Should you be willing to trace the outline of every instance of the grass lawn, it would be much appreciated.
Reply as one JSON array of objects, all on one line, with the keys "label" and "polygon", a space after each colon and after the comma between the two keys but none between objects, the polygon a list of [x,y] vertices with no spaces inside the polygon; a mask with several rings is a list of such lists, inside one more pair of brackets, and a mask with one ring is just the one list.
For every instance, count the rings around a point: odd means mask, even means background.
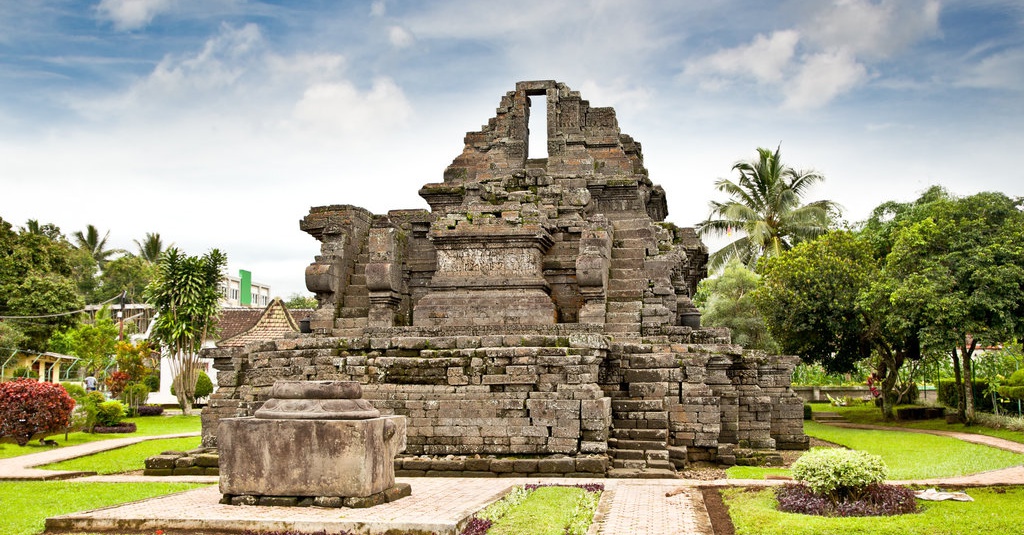
[{"label": "grass lawn", "polygon": [[966,533],[989,534],[1020,533],[1024,524],[1024,508],[1019,507],[1024,501],[1024,487],[969,489],[965,491],[974,498],[975,502],[923,502],[923,513],[885,517],[829,518],[778,512],[775,508],[776,502],[773,489],[754,489],[730,488],[722,491],[724,501],[728,507],[737,535],[807,535],[830,534],[859,535],[961,535]]},{"label": "grass lawn", "polygon": [[162,439],[143,442],[116,449],[38,467],[43,469],[95,472],[100,475],[119,473],[143,469],[145,459],[168,450],[178,450],[185,451],[199,447],[201,440],[200,436],[174,439]]},{"label": "grass lawn", "polygon": [[812,404],[813,410],[817,412],[836,412],[852,423],[934,430],[951,431],[978,434],[1000,438],[1024,444],[1024,433],[1005,429],[996,429],[980,425],[966,426],[962,424],[947,424],[944,420],[940,419],[909,421],[886,421],[882,419],[881,411],[872,404],[855,404],[844,407],[837,407],[826,404]]},{"label": "grass lawn", "polygon": [[43,532],[45,518],[148,498],[196,488],[205,485],[181,483],[76,483],[72,481],[30,481],[26,482],[0,482],[0,500],[6,513],[0,516],[0,533],[7,535],[30,535]]},{"label": "grass lawn", "polygon": [[128,422],[136,423],[137,429],[136,433],[119,434],[93,434],[81,432],[70,433],[66,441],[63,434],[53,435],[49,438],[56,441],[58,446],[42,446],[38,441],[32,442],[23,447],[9,443],[0,444],[0,458],[7,458],[48,450],[55,448],[103,440],[136,436],[148,436],[194,432],[198,432],[202,429],[199,415],[187,416],[176,415],[174,416],[150,416],[124,419]]},{"label": "grass lawn", "polygon": [[[951,438],[932,435],[894,431],[848,429],[830,426],[811,421],[804,421],[804,432],[813,437],[881,456],[889,469],[889,479],[897,480],[934,478],[956,476],[1016,466],[1024,464],[1024,455],[970,443]],[[789,473],[775,468],[741,467],[731,467],[726,471],[729,478],[763,479],[767,473],[782,474]]]}]

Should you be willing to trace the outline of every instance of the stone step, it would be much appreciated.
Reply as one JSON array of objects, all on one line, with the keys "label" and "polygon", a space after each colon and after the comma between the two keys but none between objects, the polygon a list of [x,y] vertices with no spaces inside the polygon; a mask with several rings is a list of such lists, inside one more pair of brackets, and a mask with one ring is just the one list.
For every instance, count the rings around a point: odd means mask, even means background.
[{"label": "stone step", "polygon": [[609,448],[624,450],[639,450],[643,451],[656,450],[667,451],[667,446],[664,441],[646,440],[610,439],[609,439]]},{"label": "stone step", "polygon": [[624,429],[653,429],[660,430],[666,427],[663,422],[657,420],[651,421],[643,419],[614,418],[613,414],[613,431]]},{"label": "stone step", "polygon": [[609,449],[610,456],[614,459],[620,460],[645,461],[644,451],[640,450]]},{"label": "stone step", "polygon": [[608,471],[608,478],[652,479],[675,479],[677,476],[676,472],[670,468],[614,468]]},{"label": "stone step", "polygon": [[612,323],[606,323],[605,326],[604,331],[609,334],[621,334],[630,333],[639,334],[640,330],[640,323],[624,323],[620,324]]},{"label": "stone step", "polygon": [[616,240],[621,239],[653,239],[652,231],[649,226],[645,226],[642,228],[629,229],[623,228],[615,228],[613,236]]},{"label": "stone step", "polygon": [[648,218],[632,218],[628,219],[611,220],[613,231],[616,232],[626,230],[631,230],[647,228],[652,224],[652,220]]},{"label": "stone step", "polygon": [[642,248],[637,248],[629,249],[619,247],[621,248],[613,248],[611,252],[611,258],[613,263],[617,260],[639,259],[643,260],[646,256],[646,251]]},{"label": "stone step", "polygon": [[643,303],[639,301],[615,301],[607,303],[607,313],[640,313],[643,309]]},{"label": "stone step", "polygon": [[368,309],[370,303],[368,294],[366,295],[355,295],[350,293],[345,295],[342,306],[342,308],[364,308]]},{"label": "stone step", "polygon": [[365,320],[369,312],[368,307],[344,307],[339,310],[339,318],[347,318],[361,319]]},{"label": "stone step", "polygon": [[611,464],[614,469],[623,469],[642,470],[647,468],[647,462],[642,459],[619,459],[613,458]]},{"label": "stone step", "polygon": [[664,442],[668,437],[668,429],[651,429],[643,428],[635,429],[616,429],[612,430],[612,437],[617,439],[632,440],[645,440],[660,441]]},{"label": "stone step", "polygon": [[367,326],[367,317],[340,317],[335,319],[335,329],[361,329]]},{"label": "stone step", "polygon": [[837,413],[831,412],[813,412],[812,417],[813,421],[820,422],[847,422],[846,418],[841,415]]},{"label": "stone step", "polygon": [[[615,313],[610,311],[606,313],[606,324],[640,324],[641,316],[640,312],[627,312]],[[609,308],[614,303],[608,303]]]},{"label": "stone step", "polygon": [[611,405],[614,413],[625,412],[633,412],[664,411],[664,397],[642,400],[629,399],[619,400],[612,400]]}]

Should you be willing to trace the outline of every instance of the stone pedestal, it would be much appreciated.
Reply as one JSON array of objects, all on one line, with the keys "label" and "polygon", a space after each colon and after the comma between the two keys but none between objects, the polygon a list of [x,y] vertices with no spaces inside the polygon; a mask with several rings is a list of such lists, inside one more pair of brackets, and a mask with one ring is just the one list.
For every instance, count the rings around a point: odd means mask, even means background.
[{"label": "stone pedestal", "polygon": [[404,416],[383,416],[366,401],[361,399],[361,386],[354,382],[319,381],[315,382],[277,382],[271,392],[273,397],[253,417],[224,419],[219,423],[218,434],[220,449],[220,491],[235,503],[252,503],[266,497],[314,498],[323,503],[381,495],[395,486],[393,465],[396,454],[405,449],[406,424]]}]

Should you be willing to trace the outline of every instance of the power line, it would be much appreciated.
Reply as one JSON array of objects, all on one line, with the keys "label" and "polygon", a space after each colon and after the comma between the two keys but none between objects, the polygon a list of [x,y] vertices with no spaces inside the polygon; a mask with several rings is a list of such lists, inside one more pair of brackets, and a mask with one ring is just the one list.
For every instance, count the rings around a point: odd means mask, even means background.
[{"label": "power line", "polygon": [[[41,319],[61,317],[81,313],[87,312],[87,310],[83,308],[83,309],[60,313],[43,315],[23,316],[0,316],[0,320],[15,319]],[[99,303],[99,305],[104,305],[122,297],[119,293],[118,295],[106,301]]]}]

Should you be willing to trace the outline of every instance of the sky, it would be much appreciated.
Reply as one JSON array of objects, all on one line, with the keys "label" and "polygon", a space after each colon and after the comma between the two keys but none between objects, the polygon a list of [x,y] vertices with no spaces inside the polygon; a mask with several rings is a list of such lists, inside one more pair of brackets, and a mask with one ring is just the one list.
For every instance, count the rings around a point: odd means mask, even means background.
[{"label": "sky", "polygon": [[991,0],[564,1],[398,0],[249,1],[245,0],[0,0],[0,217],[19,228],[29,219],[56,224],[67,236],[91,224],[109,233],[109,246],[133,251],[149,231],[194,256],[218,247],[228,255],[230,272],[246,269],[277,296],[305,295],[304,272],[320,245],[297,226],[313,205],[352,204],[376,213],[428,206],[416,193],[423,184],[442,181],[443,170],[462,150],[464,136],[492,118],[502,96],[520,81],[557,79],[597,107],[614,106],[621,130],[641,143],[650,178],[666,190],[670,222],[689,227],[708,217],[708,201],[727,199],[713,186],[718,178],[734,178],[733,163],[754,158],[758,147],[779,148],[786,165],[826,176],[806,197],[840,202],[849,223],[865,219],[882,201],[909,201],[934,184],[961,196],[987,190],[1024,197],[1024,2]]}]

